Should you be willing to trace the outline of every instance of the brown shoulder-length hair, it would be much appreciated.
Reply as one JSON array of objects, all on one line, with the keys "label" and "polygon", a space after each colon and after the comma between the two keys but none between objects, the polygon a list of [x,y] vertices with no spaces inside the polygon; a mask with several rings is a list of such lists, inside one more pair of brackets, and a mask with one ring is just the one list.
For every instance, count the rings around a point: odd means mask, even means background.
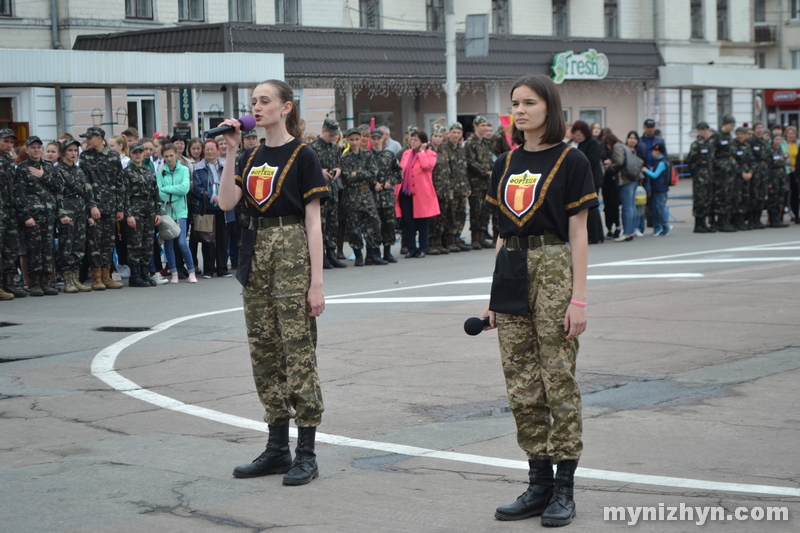
[{"label": "brown shoulder-length hair", "polygon": [[[547,110],[547,116],[545,120],[545,131],[541,139],[542,144],[554,144],[561,143],[566,133],[566,127],[561,102],[560,95],[554,82],[547,75],[532,75],[520,79],[512,86],[511,96],[518,87],[525,86],[531,89],[545,102]],[[525,141],[524,134],[514,124],[512,134],[512,141],[519,146],[523,146]]]},{"label": "brown shoulder-length hair", "polygon": [[290,111],[286,117],[286,129],[289,134],[299,139],[302,138],[303,131],[300,125],[300,117],[299,104],[294,99],[293,88],[281,80],[270,79],[263,82],[260,85],[268,84],[274,87],[279,97],[283,103],[291,102],[292,106]]}]

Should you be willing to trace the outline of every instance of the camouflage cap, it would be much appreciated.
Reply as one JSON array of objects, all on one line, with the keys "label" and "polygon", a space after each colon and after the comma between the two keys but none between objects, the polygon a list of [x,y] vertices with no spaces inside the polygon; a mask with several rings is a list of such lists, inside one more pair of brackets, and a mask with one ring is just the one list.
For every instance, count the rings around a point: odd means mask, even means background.
[{"label": "camouflage cap", "polygon": [[105,132],[103,128],[97,126],[93,126],[88,128],[84,134],[78,135],[83,138],[87,138],[95,136],[99,136],[105,138]]},{"label": "camouflage cap", "polygon": [[377,129],[373,129],[370,134],[370,137],[373,138],[382,138],[384,134],[383,133],[381,130]]},{"label": "camouflage cap", "polygon": [[144,151],[143,143],[139,142],[134,142],[136,143],[131,144],[129,148],[130,153],[133,153],[137,151]]},{"label": "camouflage cap", "polygon": [[708,123],[704,121],[698,123],[696,127],[697,130],[702,130],[709,129],[709,127],[710,127]]},{"label": "camouflage cap", "polygon": [[5,129],[0,129],[0,138],[7,138],[11,137],[15,139],[17,139],[17,137],[13,131],[9,128],[3,128]]},{"label": "camouflage cap", "polygon": [[257,130],[253,129],[243,133],[242,138],[255,137],[257,138],[258,136]]},{"label": "camouflage cap", "polygon": [[340,129],[339,130],[339,125],[337,121],[331,118],[326,118],[323,122],[323,128],[327,130],[328,132],[333,133],[339,133]]},{"label": "camouflage cap", "polygon": [[444,125],[439,124],[435,124],[433,127],[432,132],[434,134],[444,134],[447,130]]},{"label": "camouflage cap", "polygon": [[70,146],[75,145],[79,147],[80,147],[81,144],[79,140],[73,139],[69,138],[71,139],[65,139],[61,144],[61,151],[65,150]]},{"label": "camouflage cap", "polygon": [[463,127],[461,123],[457,121],[451,124],[450,123],[449,129],[452,130],[458,130],[463,131]]},{"label": "camouflage cap", "polygon": [[410,133],[419,131],[419,128],[415,125],[410,125],[406,128],[405,132],[406,134],[410,134]]},{"label": "camouflage cap", "polygon": [[37,143],[44,144],[38,136],[32,135],[27,138],[25,142],[25,146],[29,146],[34,143],[39,142]]},{"label": "camouflage cap", "polygon": [[733,124],[737,123],[733,115],[729,114],[728,114],[723,117],[722,121],[722,125]]},{"label": "camouflage cap", "polygon": [[358,128],[355,127],[348,129],[345,134],[345,138],[355,134],[361,135],[361,130]]},{"label": "camouflage cap", "polygon": [[477,125],[485,123],[489,123],[485,116],[481,115],[477,115],[473,120],[473,125],[477,126]]}]

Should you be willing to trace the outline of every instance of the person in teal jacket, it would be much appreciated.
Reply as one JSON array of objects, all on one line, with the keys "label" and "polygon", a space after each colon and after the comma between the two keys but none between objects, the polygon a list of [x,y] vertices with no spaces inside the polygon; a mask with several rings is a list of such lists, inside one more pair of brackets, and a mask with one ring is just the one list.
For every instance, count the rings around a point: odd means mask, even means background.
[{"label": "person in teal jacket", "polygon": [[[160,199],[166,203],[164,212],[170,216],[180,225],[181,233],[178,238],[178,246],[189,273],[188,283],[197,283],[192,255],[186,240],[188,210],[186,196],[190,189],[191,183],[189,169],[180,163],[175,145],[165,144],[161,149],[164,165],[157,176]],[[170,283],[178,283],[178,276],[173,243],[166,243],[165,249],[169,271],[171,275]]]}]

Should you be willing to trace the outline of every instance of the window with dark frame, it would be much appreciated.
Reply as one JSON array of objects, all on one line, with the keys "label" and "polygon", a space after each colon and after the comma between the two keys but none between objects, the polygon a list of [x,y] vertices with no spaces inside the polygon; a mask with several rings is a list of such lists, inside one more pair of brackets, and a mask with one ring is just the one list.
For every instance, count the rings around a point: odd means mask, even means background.
[{"label": "window with dark frame", "polygon": [[691,29],[691,39],[705,39],[704,26],[703,3],[702,0],[691,0],[690,5]]},{"label": "window with dark frame", "polygon": [[569,35],[568,4],[568,0],[552,0],[552,7],[553,35],[564,37]]},{"label": "window with dark frame", "polygon": [[252,0],[228,0],[229,10],[229,21],[234,22],[246,22],[248,23],[253,21],[252,6]]},{"label": "window with dark frame", "polygon": [[126,18],[131,19],[146,19],[153,20],[153,13],[152,0],[125,0]]},{"label": "window with dark frame", "polygon": [[757,51],[755,54],[755,60],[756,66],[761,69],[767,68],[766,67],[766,53],[763,51]]},{"label": "window with dark frame", "polygon": [[493,33],[502,34],[509,34],[509,4],[508,0],[492,0],[492,9]]},{"label": "window with dark frame", "polygon": [[0,16],[8,16],[8,17],[12,16],[12,9],[11,4],[12,0],[0,0]]},{"label": "window with dark frame", "polygon": [[789,11],[790,11],[789,15],[791,20],[797,20],[800,16],[800,0],[790,0],[789,5]]},{"label": "window with dark frame", "polygon": [[360,17],[360,27],[368,29],[380,29],[380,0],[360,0],[359,5]]},{"label": "window with dark frame", "polygon": [[717,89],[717,115],[719,124],[721,127],[724,116],[732,113],[732,102],[731,89]]},{"label": "window with dark frame", "polygon": [[729,29],[728,4],[728,0],[717,0],[717,40],[730,40]]},{"label": "window with dark frame", "polygon": [[754,23],[762,23],[766,22],[766,0],[755,0],[754,5]]},{"label": "window with dark frame", "polygon": [[179,0],[179,21],[184,22],[202,22],[205,20],[204,13],[204,0]]},{"label": "window with dark frame", "polygon": [[695,89],[691,91],[691,102],[692,122],[692,126],[696,128],[696,125],[704,120],[705,103],[704,102],[704,91]]},{"label": "window with dark frame", "polygon": [[617,0],[604,1],[604,12],[605,34],[605,38],[619,38],[618,6]]},{"label": "window with dark frame", "polygon": [[300,25],[299,14],[299,0],[275,0],[275,16],[276,24],[296,25]]},{"label": "window with dark frame", "polygon": [[445,0],[426,0],[426,13],[427,27],[428,31],[444,31],[445,27],[444,17],[445,13],[444,8],[444,4]]}]

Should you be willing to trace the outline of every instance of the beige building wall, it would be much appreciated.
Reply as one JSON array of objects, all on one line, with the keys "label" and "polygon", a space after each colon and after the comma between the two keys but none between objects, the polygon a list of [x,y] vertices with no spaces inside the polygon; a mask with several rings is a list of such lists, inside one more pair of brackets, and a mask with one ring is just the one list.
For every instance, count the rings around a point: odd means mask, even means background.
[{"label": "beige building wall", "polygon": [[569,32],[571,36],[590,37],[601,38],[605,37],[604,10],[604,2],[593,0],[569,0],[569,11],[570,27]]}]

